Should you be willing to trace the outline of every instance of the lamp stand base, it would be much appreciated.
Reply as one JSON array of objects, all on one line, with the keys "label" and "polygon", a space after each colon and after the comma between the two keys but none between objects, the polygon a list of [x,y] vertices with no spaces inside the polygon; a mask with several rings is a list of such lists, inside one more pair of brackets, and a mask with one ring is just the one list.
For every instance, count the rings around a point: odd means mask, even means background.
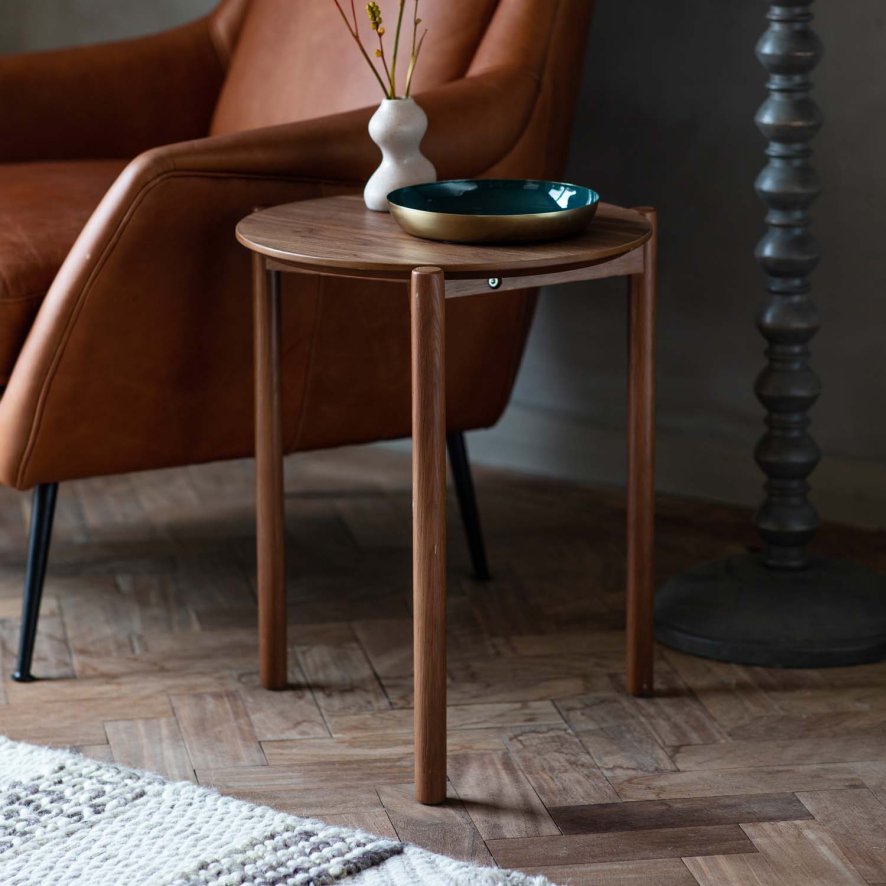
[{"label": "lamp stand base", "polygon": [[770,570],[759,557],[749,554],[699,566],[670,580],[657,593],[655,606],[656,638],[669,647],[697,656],[747,665],[787,668],[837,667],[875,662],[886,658],[886,577],[849,561],[813,558],[806,569],[795,571]]}]

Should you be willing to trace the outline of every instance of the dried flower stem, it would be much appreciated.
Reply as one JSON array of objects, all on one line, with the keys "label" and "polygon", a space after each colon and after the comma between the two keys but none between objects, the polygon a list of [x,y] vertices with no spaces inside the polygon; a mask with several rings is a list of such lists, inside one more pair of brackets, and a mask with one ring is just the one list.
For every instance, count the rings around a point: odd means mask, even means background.
[{"label": "dried flower stem", "polygon": [[[339,0],[333,0],[350,34],[382,89],[385,97],[392,100],[397,98],[397,67],[406,0],[400,0],[395,34],[392,60],[389,65],[385,52],[384,39],[385,31],[380,10],[377,2],[371,2],[366,6],[372,28],[377,33],[378,47],[374,54],[381,64],[381,72],[365,47],[360,36],[355,0],[350,0],[351,19],[349,19]],[[427,33],[427,28],[419,39],[419,27],[421,20],[418,16],[419,0],[415,0],[412,46],[405,82],[404,98],[410,97],[415,68]]]},{"label": "dried flower stem", "polygon": [[389,94],[386,86],[376,67],[362,43],[357,28],[357,24],[356,11],[354,7],[354,0],[351,0],[351,6],[354,19],[353,28],[347,17],[338,0],[333,0],[348,30],[373,73],[386,96],[390,98],[394,96]]},{"label": "dried flower stem", "polygon": [[384,49],[383,36],[383,29],[379,29],[378,36],[379,48],[376,52],[376,56],[381,60],[382,66],[390,88],[385,90],[387,98],[392,99],[396,97],[395,85],[392,72],[393,68],[389,68]]},{"label": "dried flower stem", "polygon": [[405,97],[409,98],[411,94],[412,81],[416,65],[428,30],[426,28],[419,41],[418,36],[418,30],[421,20],[418,16],[418,12],[419,0],[415,0],[414,16],[413,35],[412,46],[410,60],[406,78],[405,89]]},{"label": "dried flower stem", "polygon": [[403,20],[406,0],[400,0],[393,52],[393,57],[390,70],[391,95],[396,97],[396,72],[400,41]]}]

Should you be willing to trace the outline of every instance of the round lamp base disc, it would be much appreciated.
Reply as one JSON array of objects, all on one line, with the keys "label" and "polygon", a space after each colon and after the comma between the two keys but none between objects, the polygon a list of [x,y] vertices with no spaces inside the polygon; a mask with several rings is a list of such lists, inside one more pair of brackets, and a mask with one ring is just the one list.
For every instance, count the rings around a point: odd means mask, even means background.
[{"label": "round lamp base disc", "polygon": [[696,656],[749,665],[788,668],[836,667],[876,662],[886,658],[886,577],[846,560],[812,559],[805,570],[784,571],[767,568],[757,556],[747,555],[702,565],[673,578],[657,592],[655,606],[656,638],[665,645]]}]

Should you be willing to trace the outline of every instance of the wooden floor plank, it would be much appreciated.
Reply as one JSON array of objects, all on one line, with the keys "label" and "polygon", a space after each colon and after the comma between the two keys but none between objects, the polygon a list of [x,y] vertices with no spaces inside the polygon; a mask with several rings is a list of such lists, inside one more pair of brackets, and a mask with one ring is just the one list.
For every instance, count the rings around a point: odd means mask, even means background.
[{"label": "wooden floor plank", "polygon": [[607,802],[617,800],[617,794],[598,768],[593,759],[575,735],[564,729],[523,729],[509,734],[506,740],[508,750],[546,807]]},{"label": "wooden floor plank", "polygon": [[709,854],[747,853],[754,847],[740,826],[734,825],[710,826],[563,836],[545,836],[522,839],[488,839],[487,844],[497,863],[504,868],[521,868],[531,866],[535,859],[544,858],[551,865],[568,865],[644,859],[673,858]]},{"label": "wooden floor plank", "polygon": [[[638,860],[589,864],[531,867],[524,867],[523,871],[529,875],[544,876],[560,886],[696,886],[697,882],[685,865],[680,859],[657,859],[650,860]],[[723,856],[728,859],[742,856]]]},{"label": "wooden floor plank", "polygon": [[832,835],[850,863],[868,883],[886,883],[886,807],[868,790],[802,792],[798,796],[801,802]]},{"label": "wooden floor plank", "polygon": [[[307,682],[297,667],[297,662],[291,662],[290,667],[290,686],[284,691],[270,691],[261,687],[257,675],[250,674],[241,679],[238,692],[244,703],[258,741],[326,737],[330,734],[326,723]],[[297,672],[294,680],[292,676],[293,665]]]},{"label": "wooden floor plank", "polygon": [[306,786],[301,771],[283,767],[262,766],[254,767],[246,766],[197,771],[198,781],[228,795],[239,797],[245,800],[302,816],[315,816],[331,813],[355,811],[360,812],[380,809],[382,805],[375,786],[350,783],[347,787],[336,787],[327,782],[320,786]]},{"label": "wooden floor plank", "polygon": [[[765,856],[758,853],[684,858],[684,864],[693,876],[692,882],[704,886],[788,886],[792,883],[799,886],[798,881],[785,881],[772,867]],[[822,881],[820,886],[827,886],[826,882]],[[811,882],[803,886],[812,886]]]},{"label": "wooden floor plank", "polygon": [[[628,703],[634,707],[663,746],[706,744],[726,741],[726,733],[679,676],[667,666],[660,666],[656,668],[656,692],[654,697],[631,699]],[[626,691],[623,675],[618,674],[613,681],[623,695]]]},{"label": "wooden floor plank", "polygon": [[622,777],[610,776],[609,779],[622,799],[627,800],[705,797],[837,789],[864,787],[863,779],[849,765],[826,764],[819,765],[784,767],[767,767],[708,771],[666,772],[635,775],[631,774]]},{"label": "wooden floor plank", "polygon": [[72,491],[77,497],[86,527],[95,541],[112,541],[144,538],[161,534],[147,519],[145,512],[135,491],[135,475],[117,475],[102,478],[81,480],[71,483],[66,491]]},{"label": "wooden floor plank", "polygon": [[633,773],[672,771],[676,768],[660,740],[640,712],[639,708],[610,687],[607,691],[587,694],[559,700],[557,705],[567,722],[574,729],[598,766],[607,774],[611,774],[621,779],[629,777]]},{"label": "wooden floor plank", "polygon": [[112,576],[98,577],[92,576],[87,579],[67,577],[57,581],[57,592],[60,598],[68,642],[78,676],[87,677],[105,673],[106,662],[132,655],[134,649],[132,637],[141,630],[138,607],[133,599],[122,595]]},{"label": "wooden floor plank", "polygon": [[[551,701],[540,701],[459,705],[450,705],[447,709],[447,726],[452,730],[483,729],[519,726],[562,726],[565,722]],[[328,714],[326,718],[333,735],[345,737],[379,733],[413,732],[413,712],[410,708],[393,710],[354,714]]]},{"label": "wooden floor plank", "polygon": [[378,794],[400,839],[446,856],[489,866],[494,863],[484,841],[461,801],[457,797],[455,791],[450,787],[447,802],[439,806],[423,806],[415,801],[413,783],[402,785],[381,786],[378,790]]},{"label": "wooden floor plank", "polygon": [[[22,610],[22,602],[21,598],[22,582],[17,579],[12,585],[9,596],[4,596],[3,590],[0,588],[0,621],[5,620],[19,621]],[[57,596],[50,595],[45,591],[40,610],[41,618],[58,618],[61,614]]]},{"label": "wooden floor plank", "polygon": [[813,814],[791,793],[648,801],[555,807],[548,806],[551,815],[563,834],[589,833],[747,823],[759,821],[797,820],[811,818]]},{"label": "wooden floor plank", "polygon": [[181,583],[175,575],[135,575],[116,575],[116,583],[122,596],[131,600],[137,612],[140,633],[155,634],[166,632],[174,634],[192,634],[200,628],[194,614],[194,604],[199,599],[191,588]]},{"label": "wooden floor plank", "polygon": [[[217,672],[219,663],[223,662],[226,670],[251,671],[255,669],[258,651],[258,639],[255,631],[247,629],[234,629],[226,631],[189,633],[185,642],[178,633],[138,634],[133,640],[136,651],[134,659],[128,663],[133,671],[193,673],[207,668],[213,661]],[[114,673],[113,662],[107,664],[109,674]]]},{"label": "wooden floor plank", "polygon": [[672,650],[666,650],[664,656],[669,665],[687,684],[691,685],[700,703],[706,708],[722,729],[729,731],[763,718],[780,714],[780,710],[772,699],[763,691],[742,666],[683,654]]},{"label": "wooden floor plank", "polygon": [[110,745],[106,744],[100,744],[96,745],[81,745],[72,749],[86,757],[103,762],[112,763],[116,762]]},{"label": "wooden floor plank", "polygon": [[324,820],[326,824],[365,831],[374,835],[397,839],[397,833],[384,808],[375,810],[325,813]]},{"label": "wooden floor plank", "polygon": [[[75,677],[70,648],[67,641],[65,628],[61,616],[40,618],[33,656],[33,673],[44,679],[61,679]],[[14,672],[19,641],[20,620],[16,619],[0,620],[0,657],[2,661],[0,671],[8,675]]]},{"label": "wooden floor plank", "polygon": [[342,496],[337,502],[338,512],[358,546],[363,549],[379,548],[402,553],[404,561],[408,561],[411,549],[411,524],[408,510],[403,508],[393,496],[380,493],[375,495],[353,496],[355,495]]},{"label": "wooden floor plank", "polygon": [[115,699],[132,694],[137,696],[198,693],[218,691],[236,691],[240,685],[234,674],[219,667],[213,672],[131,673],[71,680],[41,680],[29,684],[9,683],[7,688],[11,702],[15,704],[67,703],[90,699]]},{"label": "wooden floor plank", "polygon": [[500,702],[531,701],[564,697],[587,692],[609,685],[608,676],[594,669],[585,656],[554,656],[504,658],[491,657],[455,662],[450,668],[451,681],[449,697],[451,704],[467,704],[494,700]]},{"label": "wooden floor plank", "polygon": [[[0,733],[214,785],[226,794],[291,813],[393,835],[454,857],[493,864],[486,838],[500,861],[546,875],[555,883],[643,886],[798,886],[883,881],[882,803],[886,802],[886,758],[880,745],[886,723],[886,665],[787,672],[724,664],[657,648],[658,695],[634,700],[624,694],[624,495],[478,467],[475,474],[495,583],[473,583],[454,498],[450,495],[448,635],[451,799],[438,809],[418,806],[412,798],[412,639],[409,538],[411,477],[408,456],[368,447],[292,456],[285,464],[289,582],[290,690],[269,694],[257,685],[253,462],[246,460],[62,485],[34,670],[45,679],[26,685],[8,681],[17,645],[29,497],[0,488]],[[740,551],[751,538],[744,513],[725,506],[661,497],[658,518],[661,577]],[[886,550],[871,533],[824,526],[820,541],[886,572]]]},{"label": "wooden floor plank", "polygon": [[886,743],[882,734],[873,733],[808,739],[761,741],[736,741],[707,745],[696,745],[681,747],[672,752],[673,759],[680,771],[738,769],[750,767],[805,765],[816,763],[828,764],[858,761],[886,762]]},{"label": "wooden floor plank", "polygon": [[391,705],[359,643],[355,642],[333,645],[317,644],[298,647],[299,660],[306,678],[322,711],[329,714],[370,712],[390,710]]},{"label": "wooden floor plank", "polygon": [[[493,580],[479,584],[470,581],[463,584],[470,604],[482,629],[487,636],[497,638],[525,634],[544,629],[546,619],[537,599],[517,576],[503,575],[499,571]],[[590,649],[581,651],[586,656],[601,654],[612,660],[619,654],[607,650]]]},{"label": "wooden floor plank", "polygon": [[[410,733],[377,733],[357,736],[310,739],[285,740],[262,742],[262,747],[269,764],[275,766],[295,766],[312,763],[369,761],[388,759],[403,760],[412,756],[413,739]],[[496,729],[472,729],[468,730],[448,730],[447,743],[449,753],[500,753],[504,747],[501,733]]]},{"label": "wooden floor plank", "polygon": [[195,768],[214,768],[226,766],[246,766],[263,765],[266,761],[251,723],[245,704],[239,695],[231,692],[217,692],[185,695],[172,695],[171,701],[186,745]]},{"label": "wooden floor plank", "polygon": [[105,722],[105,728],[114,760],[119,764],[158,773],[174,781],[195,781],[193,764],[183,741],[177,720],[171,717],[163,718]]},{"label": "wooden floor plank", "polygon": [[886,734],[886,707],[880,709],[869,707],[864,710],[843,710],[818,712],[807,714],[776,714],[760,717],[730,729],[730,738],[737,740],[800,740],[812,738],[840,738],[852,734]]},{"label": "wooden floor plank", "polygon": [[403,783],[414,776],[414,765],[411,757],[384,756],[373,758],[322,760],[301,763],[293,766],[235,766],[225,769],[211,767],[197,770],[198,781],[215,783],[218,778],[233,779],[237,785],[246,786],[237,778],[242,772],[242,778],[256,787],[265,785],[263,774],[257,770],[274,770],[267,775],[273,784],[281,783],[290,788],[314,789],[337,784],[347,784],[355,787],[378,786]]},{"label": "wooden floor plank", "polygon": [[456,755],[449,757],[450,778],[460,798],[484,840],[554,834],[560,833],[533,788],[507,753],[485,753]]},{"label": "wooden floor plank", "polygon": [[586,630],[558,630],[543,634],[532,633],[511,635],[497,638],[495,646],[502,654],[534,657],[548,655],[577,655],[601,652],[622,657],[625,653],[625,639],[623,630],[614,630],[602,631],[591,627]]},{"label": "wooden floor plank", "polygon": [[23,704],[7,704],[0,711],[0,733],[12,739],[53,746],[67,746],[107,744],[105,722],[125,719],[164,718],[174,716],[167,696],[153,693],[133,694],[118,697],[80,700],[67,703],[42,702],[31,705]]},{"label": "wooden floor plank", "polygon": [[823,826],[816,822],[769,822],[744,825],[744,830],[777,877],[777,882],[786,886],[806,886],[819,883],[831,886],[863,886],[864,881],[842,852],[834,839]]},{"label": "wooden floor plank", "polygon": [[861,778],[865,786],[867,786],[882,803],[886,804],[886,763],[856,763],[851,765],[852,770]]},{"label": "wooden floor plank", "polygon": [[382,678],[410,677],[412,673],[412,618],[374,619],[354,622],[352,628],[374,671]]}]

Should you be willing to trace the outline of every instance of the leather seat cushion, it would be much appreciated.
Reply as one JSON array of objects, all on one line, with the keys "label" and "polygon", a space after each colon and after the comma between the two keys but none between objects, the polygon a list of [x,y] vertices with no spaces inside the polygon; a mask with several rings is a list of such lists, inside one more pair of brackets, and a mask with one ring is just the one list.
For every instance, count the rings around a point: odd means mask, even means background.
[{"label": "leather seat cushion", "polygon": [[13,164],[0,164],[0,384],[6,384],[42,301],[76,238],[110,186],[126,164],[126,160],[104,160]]}]

